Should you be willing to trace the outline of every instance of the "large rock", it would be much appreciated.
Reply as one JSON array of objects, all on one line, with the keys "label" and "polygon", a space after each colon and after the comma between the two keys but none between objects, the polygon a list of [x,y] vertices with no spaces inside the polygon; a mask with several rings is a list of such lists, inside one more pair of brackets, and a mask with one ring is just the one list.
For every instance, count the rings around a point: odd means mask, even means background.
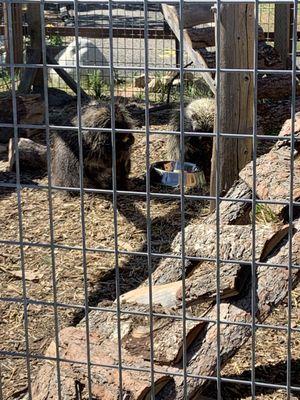
[{"label": "large rock", "polygon": [[[87,39],[83,38],[78,38],[78,48],[79,64],[89,66],[108,66],[109,62],[97,46],[91,41]],[[66,48],[59,52],[55,58],[60,65],[72,66],[76,66],[76,42],[74,39]],[[80,69],[80,78],[82,79],[88,75],[95,73],[96,71],[100,73],[100,77],[104,82],[109,83],[109,69],[104,69],[99,68],[95,69]],[[53,86],[59,86],[59,81],[60,79],[56,73],[51,69],[50,81]],[[77,73],[76,68],[66,68],[65,71],[77,82]]]}]

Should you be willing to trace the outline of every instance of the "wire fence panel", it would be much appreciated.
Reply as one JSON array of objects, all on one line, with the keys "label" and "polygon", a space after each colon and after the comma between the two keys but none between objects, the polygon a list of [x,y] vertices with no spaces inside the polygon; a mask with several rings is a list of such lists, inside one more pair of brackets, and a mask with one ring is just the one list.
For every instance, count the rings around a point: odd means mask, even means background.
[{"label": "wire fence panel", "polygon": [[0,399],[46,400],[213,399],[295,399],[300,397],[299,355],[300,351],[300,155],[300,118],[298,52],[298,1],[198,0],[86,0],[62,1],[6,0],[0,2],[0,310]]}]

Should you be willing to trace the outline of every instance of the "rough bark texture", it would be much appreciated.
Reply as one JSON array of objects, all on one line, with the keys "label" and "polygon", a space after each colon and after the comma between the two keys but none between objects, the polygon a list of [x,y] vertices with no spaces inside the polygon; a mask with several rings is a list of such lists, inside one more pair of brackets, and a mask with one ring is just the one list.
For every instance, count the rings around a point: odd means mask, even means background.
[{"label": "rough bark texture", "polygon": [[[290,198],[290,179],[291,157],[291,151],[289,141],[278,141],[271,150],[270,152],[258,158],[256,164],[256,188],[257,198],[265,200],[284,201],[288,202]],[[293,165],[294,163],[294,178],[293,197],[294,201],[300,198],[300,157],[297,149],[294,154]],[[253,184],[253,166],[251,161],[240,173],[240,177],[246,182],[250,188]],[[267,204],[278,216],[283,216],[288,207],[287,205],[281,204]],[[290,122],[287,122],[284,126],[281,135],[283,136],[290,133]],[[299,141],[300,135],[299,126],[300,121],[298,115],[296,125],[296,135]],[[299,142],[297,143],[296,148],[299,146]]]},{"label": "rough bark texture", "polygon": [[[44,107],[43,102],[39,94],[32,95],[16,95],[17,111],[17,122],[20,124],[29,124],[31,125],[42,124],[44,120]],[[0,97],[0,119],[2,123],[13,124],[13,114],[12,99],[11,94]],[[13,137],[14,132],[12,128],[0,128],[0,143],[8,143],[10,138]],[[26,136],[33,135],[36,130],[32,129],[20,129],[18,132],[19,136]]]},{"label": "rough bark texture", "polygon": [[[220,235],[219,239],[220,247],[220,258],[224,260],[239,260],[242,262],[251,262],[252,258],[252,225],[245,225],[233,226],[225,225],[220,227]],[[216,229],[215,225],[200,225],[196,223],[188,225],[185,231],[185,253],[186,257],[212,258],[216,257]],[[255,255],[257,260],[264,260],[270,250],[269,245],[273,246],[273,242],[281,239],[286,232],[286,228],[281,229],[277,224],[257,225],[256,234],[256,242]],[[178,281],[182,278],[182,264],[181,259],[166,258],[158,267],[152,275],[153,283],[155,285]],[[176,255],[180,255],[182,241],[180,232],[175,238],[172,244],[172,254]],[[195,266],[195,261],[186,260],[185,268],[187,273]],[[149,281],[145,281],[145,285]]]},{"label": "rough bark texture", "polygon": [[[239,225],[246,224],[250,223],[250,219],[251,203],[246,202],[236,201],[222,200],[220,204],[220,223],[226,225]],[[232,199],[245,199],[252,200],[252,191],[250,187],[243,181],[239,179],[226,194],[225,198]],[[216,212],[213,212],[205,221],[205,223],[212,224],[216,224]]]},{"label": "rough bark texture", "polygon": [[[29,139],[25,138],[21,138],[18,142],[19,159],[21,170],[28,169],[44,172],[47,166],[47,147],[43,145],[36,143]],[[14,139],[12,138],[9,143],[9,155],[8,153],[9,168],[8,166],[9,171],[15,171],[16,154],[16,150],[14,144]]]}]

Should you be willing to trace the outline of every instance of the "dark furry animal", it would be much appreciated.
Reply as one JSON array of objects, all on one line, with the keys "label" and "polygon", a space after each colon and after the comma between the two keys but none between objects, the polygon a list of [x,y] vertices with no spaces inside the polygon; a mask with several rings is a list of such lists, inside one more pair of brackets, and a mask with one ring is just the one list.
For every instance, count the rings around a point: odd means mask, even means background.
[{"label": "dark furry animal", "polygon": [[[214,99],[210,98],[201,98],[203,99],[194,100],[185,107],[184,118],[184,132],[213,132],[214,127],[215,105]],[[185,136],[185,153],[184,157],[186,162],[190,162],[194,163],[203,169],[205,175],[209,180],[211,166],[212,146],[213,141],[211,137],[201,137]],[[167,144],[168,157],[172,160],[180,160],[180,136],[176,135],[168,135]],[[172,129],[176,131],[180,131],[180,114],[177,110],[172,117]]]},{"label": "dark furry animal", "polygon": [[[83,156],[83,170],[84,175],[83,184],[84,188],[91,188],[110,189],[112,186],[112,153],[113,149],[111,137],[111,132],[103,131],[94,132],[93,130],[83,129],[82,134]],[[65,131],[55,134],[54,141],[52,164],[52,176],[54,185],[65,187],[80,187],[79,170],[80,165],[79,158],[79,152],[78,135],[76,131]],[[121,133],[115,132],[116,152],[116,163],[117,189],[125,188],[127,179],[130,172],[131,164],[130,155],[132,146],[134,142],[134,137],[132,133],[128,132]],[[111,110],[109,106],[100,104],[96,102],[91,102],[86,106],[82,108],[82,126],[92,128],[111,128]],[[115,129],[126,129],[130,130],[134,128],[134,123],[124,107],[119,104],[115,104]],[[78,122],[77,117],[72,120],[72,125],[77,126]],[[70,193],[74,194],[74,190]]]}]

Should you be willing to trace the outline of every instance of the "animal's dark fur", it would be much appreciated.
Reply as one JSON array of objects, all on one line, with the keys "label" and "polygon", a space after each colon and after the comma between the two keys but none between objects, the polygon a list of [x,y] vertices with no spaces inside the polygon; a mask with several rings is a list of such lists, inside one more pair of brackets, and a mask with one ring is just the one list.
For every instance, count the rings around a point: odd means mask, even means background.
[{"label": "animal's dark fur", "polygon": [[[215,108],[214,100],[210,98],[202,98],[204,99],[195,100],[188,104],[185,109],[184,120],[184,132],[213,132]],[[185,141],[185,153],[184,157],[186,162],[191,162],[196,164],[203,169],[206,178],[209,178],[211,166],[212,146],[212,137],[200,137],[186,136]],[[170,159],[175,160],[180,159],[180,136],[176,135],[168,135],[167,144],[168,155]],[[180,132],[180,115],[179,111],[176,111],[173,116],[172,123],[172,129]]]},{"label": "animal's dark fur", "polygon": [[[84,177],[83,182],[84,188],[95,188],[108,189],[112,187],[112,149],[111,132],[97,132],[87,129],[82,131]],[[53,184],[58,186],[67,187],[80,187],[79,172],[80,163],[79,160],[79,151],[78,136],[77,132],[71,131],[66,131],[62,132],[57,132],[54,137],[54,143],[52,165]],[[117,188],[124,188],[131,168],[130,155],[131,147],[134,142],[134,135],[129,132],[115,133],[116,149],[116,164]],[[91,102],[82,109],[82,126],[94,128],[111,128],[111,111],[109,106],[100,104],[96,102]],[[134,129],[134,123],[123,106],[115,104],[115,129]],[[75,117],[72,124],[77,126],[78,122]]]}]

